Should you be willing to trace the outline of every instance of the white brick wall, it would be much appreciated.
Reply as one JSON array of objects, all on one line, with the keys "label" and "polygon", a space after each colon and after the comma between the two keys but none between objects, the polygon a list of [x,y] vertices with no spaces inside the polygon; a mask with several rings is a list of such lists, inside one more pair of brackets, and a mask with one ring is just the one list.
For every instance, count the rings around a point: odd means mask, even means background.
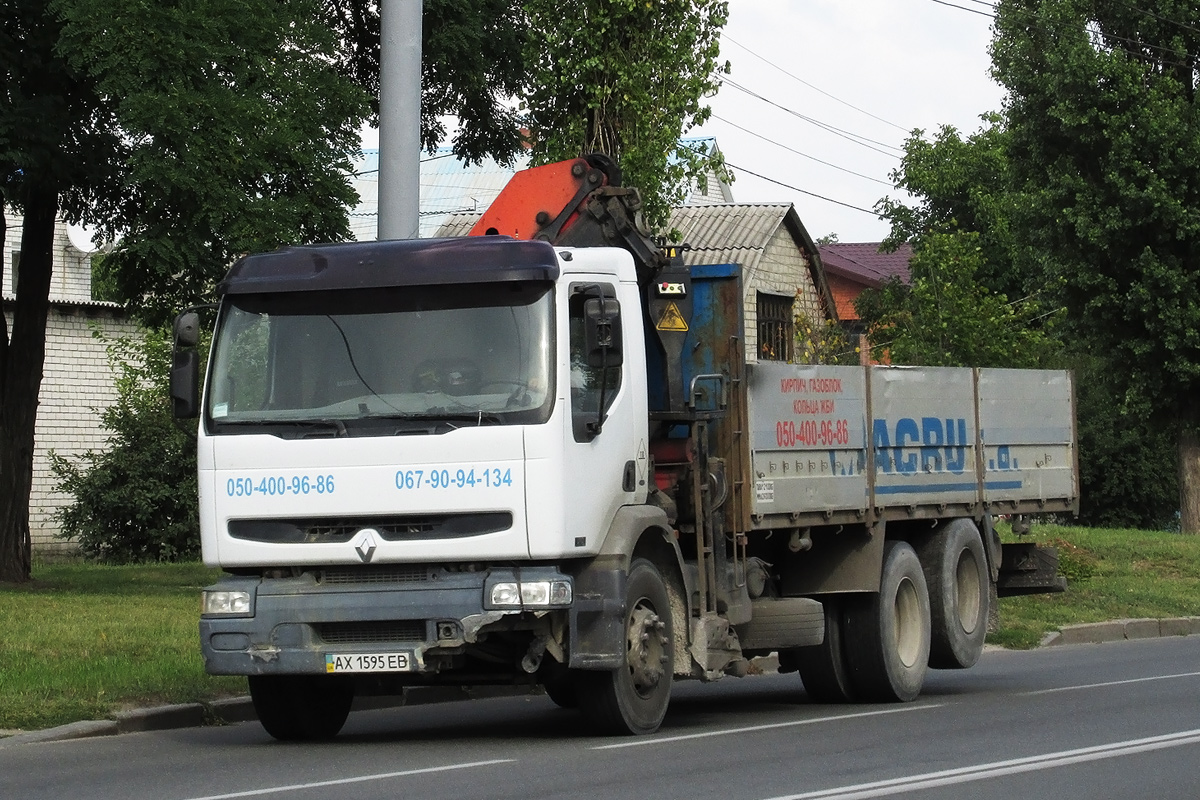
[{"label": "white brick wall", "polygon": [[[90,257],[70,244],[65,225],[60,223],[56,230],[50,308],[47,324],[47,345],[36,425],[32,489],[30,503],[30,524],[34,551],[41,554],[62,553],[75,547],[54,537],[59,528],[54,513],[71,499],[55,490],[57,482],[50,468],[50,450],[73,460],[86,451],[104,449],[109,433],[100,425],[100,412],[116,400],[114,376],[108,365],[105,341],[94,338],[92,330],[99,330],[108,338],[139,335],[138,329],[116,305],[91,301]],[[0,285],[6,319],[11,331],[13,286],[12,254],[20,248],[20,216],[5,212],[7,230],[3,251],[3,278]]]},{"label": "white brick wall", "polygon": [[752,363],[758,362],[757,296],[759,292],[785,296],[795,296],[793,315],[805,314],[817,328],[825,322],[818,290],[813,281],[808,256],[798,248],[795,241],[785,225],[780,225],[772,236],[761,257],[744,275],[744,306],[746,337],[746,358]]}]

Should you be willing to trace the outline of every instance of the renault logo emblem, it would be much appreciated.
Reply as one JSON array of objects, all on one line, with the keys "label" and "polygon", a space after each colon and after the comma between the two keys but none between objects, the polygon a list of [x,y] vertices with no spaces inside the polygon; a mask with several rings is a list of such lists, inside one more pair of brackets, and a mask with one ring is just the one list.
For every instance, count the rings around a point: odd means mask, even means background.
[{"label": "renault logo emblem", "polygon": [[359,557],[362,562],[366,563],[370,562],[377,548],[376,537],[377,531],[370,528],[365,528],[360,531],[354,548]]}]

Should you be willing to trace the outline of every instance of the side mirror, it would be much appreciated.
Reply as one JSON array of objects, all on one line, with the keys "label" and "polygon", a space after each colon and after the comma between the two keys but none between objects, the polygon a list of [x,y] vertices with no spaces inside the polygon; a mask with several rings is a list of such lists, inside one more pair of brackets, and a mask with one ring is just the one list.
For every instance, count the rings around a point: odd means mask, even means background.
[{"label": "side mirror", "polygon": [[176,347],[195,347],[199,340],[199,315],[192,310],[179,315],[174,322],[174,339]]},{"label": "side mirror", "polygon": [[599,368],[620,366],[622,362],[622,346],[620,306],[617,300],[613,298],[589,297],[584,304],[584,342],[588,366]]},{"label": "side mirror", "polygon": [[186,312],[177,316],[174,326],[174,343],[169,384],[173,407],[173,414],[176,419],[191,419],[199,416],[200,399],[199,384],[199,352],[195,349],[199,339],[199,316],[194,312]]}]

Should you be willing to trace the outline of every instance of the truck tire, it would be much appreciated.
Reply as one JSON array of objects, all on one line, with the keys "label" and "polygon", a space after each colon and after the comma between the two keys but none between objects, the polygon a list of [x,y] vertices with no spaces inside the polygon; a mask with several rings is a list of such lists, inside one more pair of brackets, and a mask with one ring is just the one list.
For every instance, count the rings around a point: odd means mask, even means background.
[{"label": "truck tire", "polygon": [[982,538],[974,523],[966,518],[954,520],[941,526],[917,548],[929,591],[931,619],[931,643],[929,665],[934,668],[958,669],[971,667],[977,662],[983,649],[988,627],[991,583]]},{"label": "truck tire", "polygon": [[597,732],[613,735],[641,735],[653,733],[661,724],[669,703],[673,673],[673,628],[667,591],[662,575],[654,564],[639,557],[633,561],[626,581],[625,602],[626,660],[623,666],[611,671],[581,671],[576,681],[580,711]]},{"label": "truck tire", "polygon": [[927,672],[930,641],[930,612],[928,592],[922,568],[916,553],[908,543],[901,541],[885,542],[880,591],[847,603],[844,615],[844,644],[851,678],[859,700],[874,702],[911,701],[919,695]]},{"label": "truck tire", "polygon": [[842,623],[841,619],[843,603],[841,599],[831,595],[821,598],[824,605],[825,623],[824,642],[820,645],[788,649],[779,651],[780,671],[798,671],[807,695],[812,702],[826,704],[846,703],[855,701],[855,694],[844,652]]},{"label": "truck tire", "polygon": [[275,739],[283,741],[307,741],[331,739],[337,735],[347,719],[354,696],[353,683],[336,677],[305,675],[270,675],[248,677],[250,694],[255,711],[264,729]]},{"label": "truck tire", "polygon": [[546,694],[555,704],[564,709],[576,709],[579,705],[576,673],[548,656],[543,660],[539,670],[539,679]]}]

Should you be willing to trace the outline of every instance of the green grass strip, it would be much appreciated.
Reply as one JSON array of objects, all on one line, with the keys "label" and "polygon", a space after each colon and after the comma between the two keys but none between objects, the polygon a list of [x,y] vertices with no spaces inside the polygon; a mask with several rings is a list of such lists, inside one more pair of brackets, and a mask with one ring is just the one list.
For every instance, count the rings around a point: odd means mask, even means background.
[{"label": "green grass strip", "polygon": [[198,645],[199,589],[215,581],[220,572],[197,565],[104,566],[74,563],[36,565],[32,583],[0,585],[0,729],[37,729],[84,719],[102,719],[125,707],[201,701],[244,691],[244,679],[213,678],[204,673]]},{"label": "green grass strip", "polygon": [[1098,529],[1065,526],[1035,525],[1029,537],[1002,536],[1005,541],[1033,541],[1059,549],[1059,572],[1069,580],[1067,593],[1003,598],[1000,605],[1000,629],[988,637],[989,642],[1013,648],[1035,648],[1045,634],[1067,625],[1130,618],[1168,618],[1200,615],[1200,536],[1150,531]]}]

